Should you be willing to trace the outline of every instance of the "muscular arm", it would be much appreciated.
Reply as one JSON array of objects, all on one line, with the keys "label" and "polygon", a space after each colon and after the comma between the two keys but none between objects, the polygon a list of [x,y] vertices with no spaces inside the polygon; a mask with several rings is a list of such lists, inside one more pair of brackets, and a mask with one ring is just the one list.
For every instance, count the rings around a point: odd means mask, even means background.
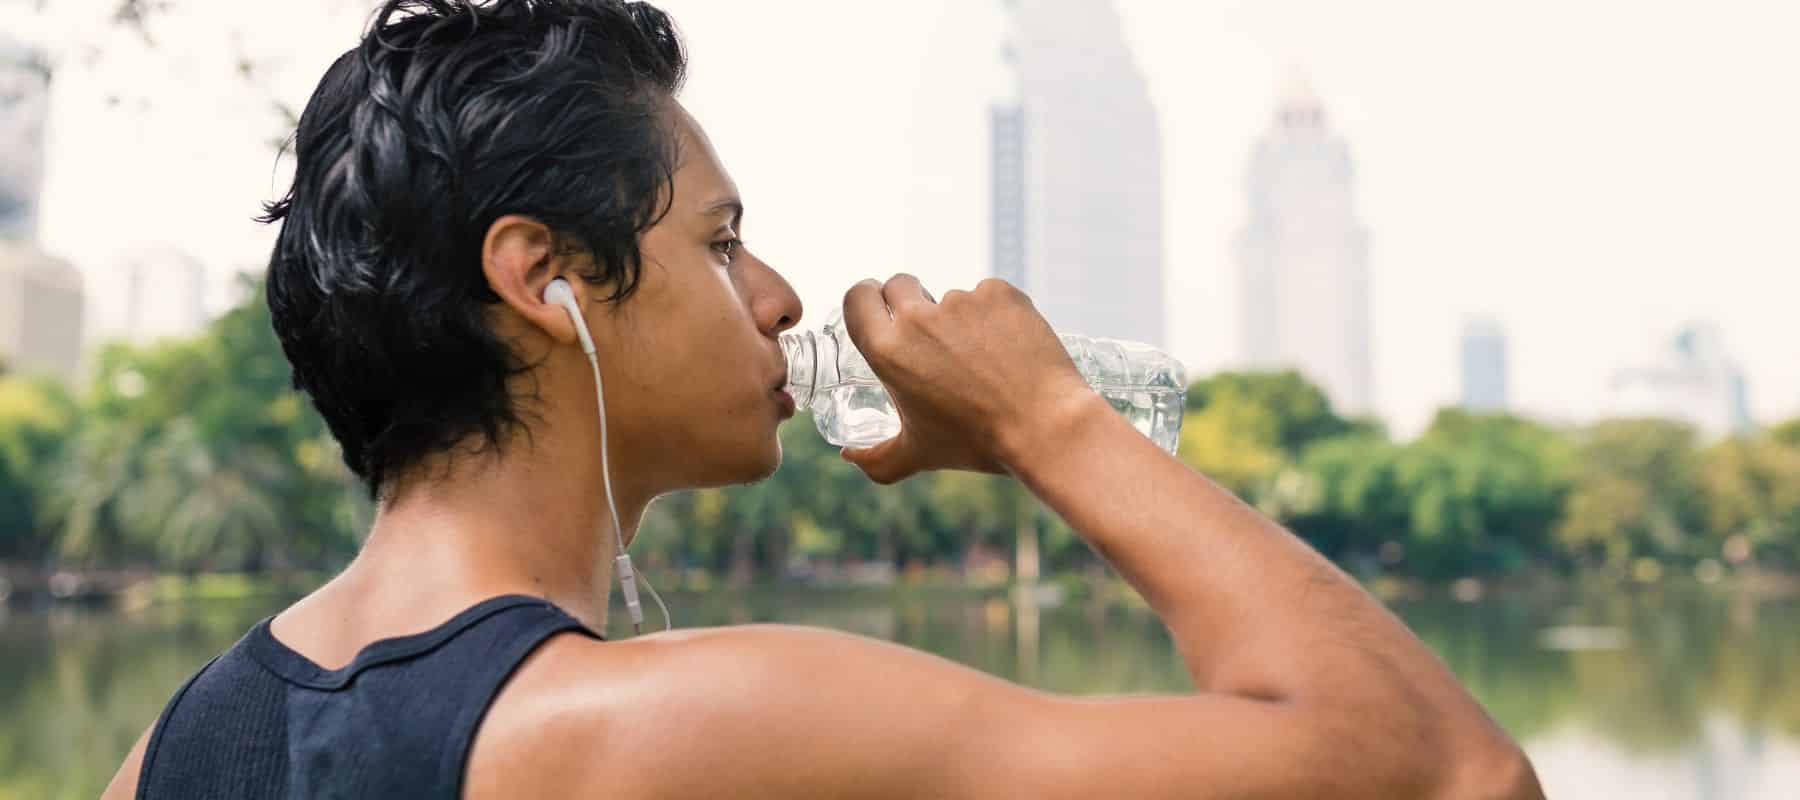
[{"label": "muscular arm", "polygon": [[1101,401],[1092,397],[1073,406],[1041,436],[1009,447],[1014,472],[1102,553],[1143,596],[1167,625],[1201,694],[1240,703],[1193,706],[1195,714],[1227,717],[1246,727],[1244,737],[1256,750],[1316,758],[1287,760],[1289,775],[1313,781],[1313,789],[1340,782],[1332,796],[1427,796],[1441,792],[1532,796],[1541,792],[1518,750],[1439,661],[1403,624],[1345,575],[1300,540],[1152,444]]},{"label": "muscular arm", "polygon": [[[852,289],[844,302],[849,331],[895,398],[903,419],[902,434],[887,443],[845,455],[876,480],[892,481],[929,468],[970,468],[1010,472],[1061,515],[1143,595],[1170,630],[1200,692],[1196,697],[1080,705],[1072,712],[1062,700],[1039,704],[1060,721],[1085,723],[1057,736],[1079,738],[1104,729],[1093,743],[1109,755],[1099,763],[1132,763],[1145,771],[1135,778],[1113,770],[1108,778],[1233,788],[1222,796],[1325,793],[1335,797],[1536,796],[1542,793],[1519,750],[1421,642],[1359,586],[1301,541],[1160,449],[1132,428],[1084,384],[1046,324],[1021,292],[995,280],[935,303],[910,276],[898,276],[883,287],[868,282]],[[1183,735],[1204,737],[1180,757],[1142,763],[1141,751],[1169,753],[1142,740]]]},{"label": "muscular arm", "polygon": [[524,685],[558,697],[557,687],[602,675],[574,715],[548,704],[560,727],[528,714],[509,728],[543,743],[524,752],[571,752],[585,776],[569,782],[623,797],[1096,798],[1535,798],[1543,796],[1524,756],[1422,643],[1355,583],[1289,533],[1154,446],[1088,390],[1042,319],[1016,289],[995,283],[933,303],[910,278],[858,286],[845,300],[851,335],[893,395],[904,422],[898,438],[844,455],[877,481],[890,482],[927,469],[958,468],[1010,472],[1062,515],[1144,595],[1176,639],[1198,690],[1192,695],[1076,698],[1029,690],[913,650],[837,633],[773,626],[694,631],[587,648],[565,675],[526,672]]},{"label": "muscular arm", "polygon": [[[476,779],[469,797],[508,796],[524,786],[564,792],[579,786],[615,798],[1045,798],[1338,798],[1529,797],[1507,774],[1453,778],[1447,752],[1415,739],[1395,741],[1382,713],[1340,713],[1322,704],[1268,701],[1209,691],[1187,696],[1067,697],[1030,690],[915,650],[837,632],[786,626],[745,626],[680,632],[617,644],[568,643],[587,653],[520,676],[519,695],[555,699],[509,724],[499,707],[484,728],[512,742],[488,763],[510,765],[490,782]],[[592,685],[571,714],[569,686]]]},{"label": "muscular arm", "polygon": [[[1300,541],[1151,444],[1087,389],[1030,301],[1003,283],[929,302],[915,281],[897,279],[885,287],[862,285],[845,300],[852,335],[895,398],[904,423],[898,438],[845,456],[876,480],[890,482],[930,468],[1009,471],[1063,516],[1141,592],[1173,634],[1198,691],[1184,696],[1074,698],[1032,691],[907,648],[831,632],[774,626],[698,631],[599,645],[571,635],[549,644],[522,669],[484,722],[470,761],[466,797],[590,794],[609,797],[1460,798],[1541,798],[1528,762],[1435,657],[1372,597]],[[141,740],[106,796],[125,796],[136,782]]]}]

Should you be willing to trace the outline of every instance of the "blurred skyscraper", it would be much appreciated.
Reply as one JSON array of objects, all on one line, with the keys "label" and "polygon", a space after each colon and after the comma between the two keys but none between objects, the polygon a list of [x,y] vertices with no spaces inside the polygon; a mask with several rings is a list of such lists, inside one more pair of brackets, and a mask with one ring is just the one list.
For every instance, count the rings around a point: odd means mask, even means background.
[{"label": "blurred skyscraper", "polygon": [[1070,332],[1135,340],[1161,346],[1165,340],[1162,222],[1161,137],[1145,83],[1128,50],[1112,0],[1003,0],[1011,29],[1002,48],[1013,84],[991,109],[993,272],[1025,288],[1053,325]]},{"label": "blurred skyscraper", "polygon": [[1461,343],[1462,407],[1474,411],[1502,411],[1508,404],[1507,380],[1508,376],[1507,345],[1504,332],[1496,320],[1480,316],[1465,322]]},{"label": "blurred skyscraper", "polygon": [[1010,33],[1002,46],[1004,84],[990,111],[991,229],[991,269],[993,276],[1027,289],[1025,269],[1026,247],[1026,140],[1025,118],[1019,93],[1017,49]]},{"label": "blurred skyscraper", "polygon": [[95,319],[89,332],[94,338],[105,340],[124,339],[140,342],[175,336],[185,336],[199,332],[208,321],[207,306],[208,280],[204,267],[196,258],[166,243],[137,246],[113,260],[109,274],[115,276],[112,284],[118,291],[91,300]]},{"label": "blurred skyscraper", "polygon": [[39,197],[43,181],[44,137],[50,70],[41,52],[0,35],[0,360],[12,369],[49,373],[71,379],[79,370],[82,338],[83,298],[81,277],[69,264],[43,251],[36,241]]},{"label": "blurred skyscraper", "polygon": [[1726,352],[1720,332],[1711,322],[1694,322],[1680,329],[1664,348],[1645,363],[1615,371],[1608,385],[1604,415],[1614,417],[1661,417],[1687,421],[1711,438],[1748,432],[1752,425],[1746,398],[1745,378],[1741,368]]},{"label": "blurred skyscraper", "polygon": [[0,34],[0,237],[29,241],[36,239],[38,203],[44,172],[44,131],[48,107],[50,72],[47,59],[37,50]]},{"label": "blurred skyscraper", "polygon": [[10,369],[51,374],[66,379],[73,379],[79,371],[82,353],[83,292],[80,274],[66,262],[46,253],[31,242],[0,238],[0,360]]},{"label": "blurred skyscraper", "polygon": [[1361,415],[1372,411],[1371,323],[1367,232],[1356,216],[1352,196],[1353,169],[1347,143],[1329,129],[1319,99],[1305,82],[1296,79],[1281,97],[1271,127],[1254,148],[1248,176],[1249,215],[1234,245],[1243,280],[1242,327],[1244,362],[1252,368],[1295,368],[1324,388],[1338,412]]}]

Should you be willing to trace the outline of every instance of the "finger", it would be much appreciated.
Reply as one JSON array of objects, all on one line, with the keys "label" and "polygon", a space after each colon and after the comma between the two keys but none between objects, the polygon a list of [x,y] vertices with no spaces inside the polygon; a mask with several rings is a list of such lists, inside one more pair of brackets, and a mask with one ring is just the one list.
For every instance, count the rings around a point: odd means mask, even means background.
[{"label": "finger", "polygon": [[892,277],[883,287],[882,296],[889,307],[896,313],[909,308],[934,303],[918,279],[911,274],[901,273]]},{"label": "finger", "polygon": [[843,317],[846,328],[853,342],[865,355],[870,351],[869,343],[879,333],[892,325],[892,318],[882,294],[882,284],[872,279],[859,282],[849,289],[844,298]]},{"label": "finger", "polygon": [[904,433],[866,448],[845,448],[840,452],[843,458],[861,470],[871,481],[884,485],[896,483],[918,472]]}]

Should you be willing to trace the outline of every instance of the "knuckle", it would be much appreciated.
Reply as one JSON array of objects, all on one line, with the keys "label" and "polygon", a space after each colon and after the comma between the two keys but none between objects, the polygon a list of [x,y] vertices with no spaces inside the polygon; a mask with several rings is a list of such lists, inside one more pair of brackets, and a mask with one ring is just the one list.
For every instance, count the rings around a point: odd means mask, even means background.
[{"label": "knuckle", "polygon": [[853,285],[845,292],[843,300],[845,305],[850,304],[859,293],[865,290],[872,281],[870,280],[863,280]]},{"label": "knuckle", "polygon": [[896,306],[891,309],[894,320],[897,322],[917,324],[928,314],[931,307],[927,305],[914,303]]}]

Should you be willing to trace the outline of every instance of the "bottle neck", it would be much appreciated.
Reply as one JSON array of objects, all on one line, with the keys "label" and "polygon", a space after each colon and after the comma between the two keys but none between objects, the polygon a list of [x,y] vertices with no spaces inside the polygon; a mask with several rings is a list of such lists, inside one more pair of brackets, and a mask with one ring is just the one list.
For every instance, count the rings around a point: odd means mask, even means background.
[{"label": "bottle neck", "polygon": [[811,331],[783,333],[779,338],[780,346],[787,365],[787,381],[786,390],[799,408],[809,408],[817,387],[818,343],[819,335]]}]

